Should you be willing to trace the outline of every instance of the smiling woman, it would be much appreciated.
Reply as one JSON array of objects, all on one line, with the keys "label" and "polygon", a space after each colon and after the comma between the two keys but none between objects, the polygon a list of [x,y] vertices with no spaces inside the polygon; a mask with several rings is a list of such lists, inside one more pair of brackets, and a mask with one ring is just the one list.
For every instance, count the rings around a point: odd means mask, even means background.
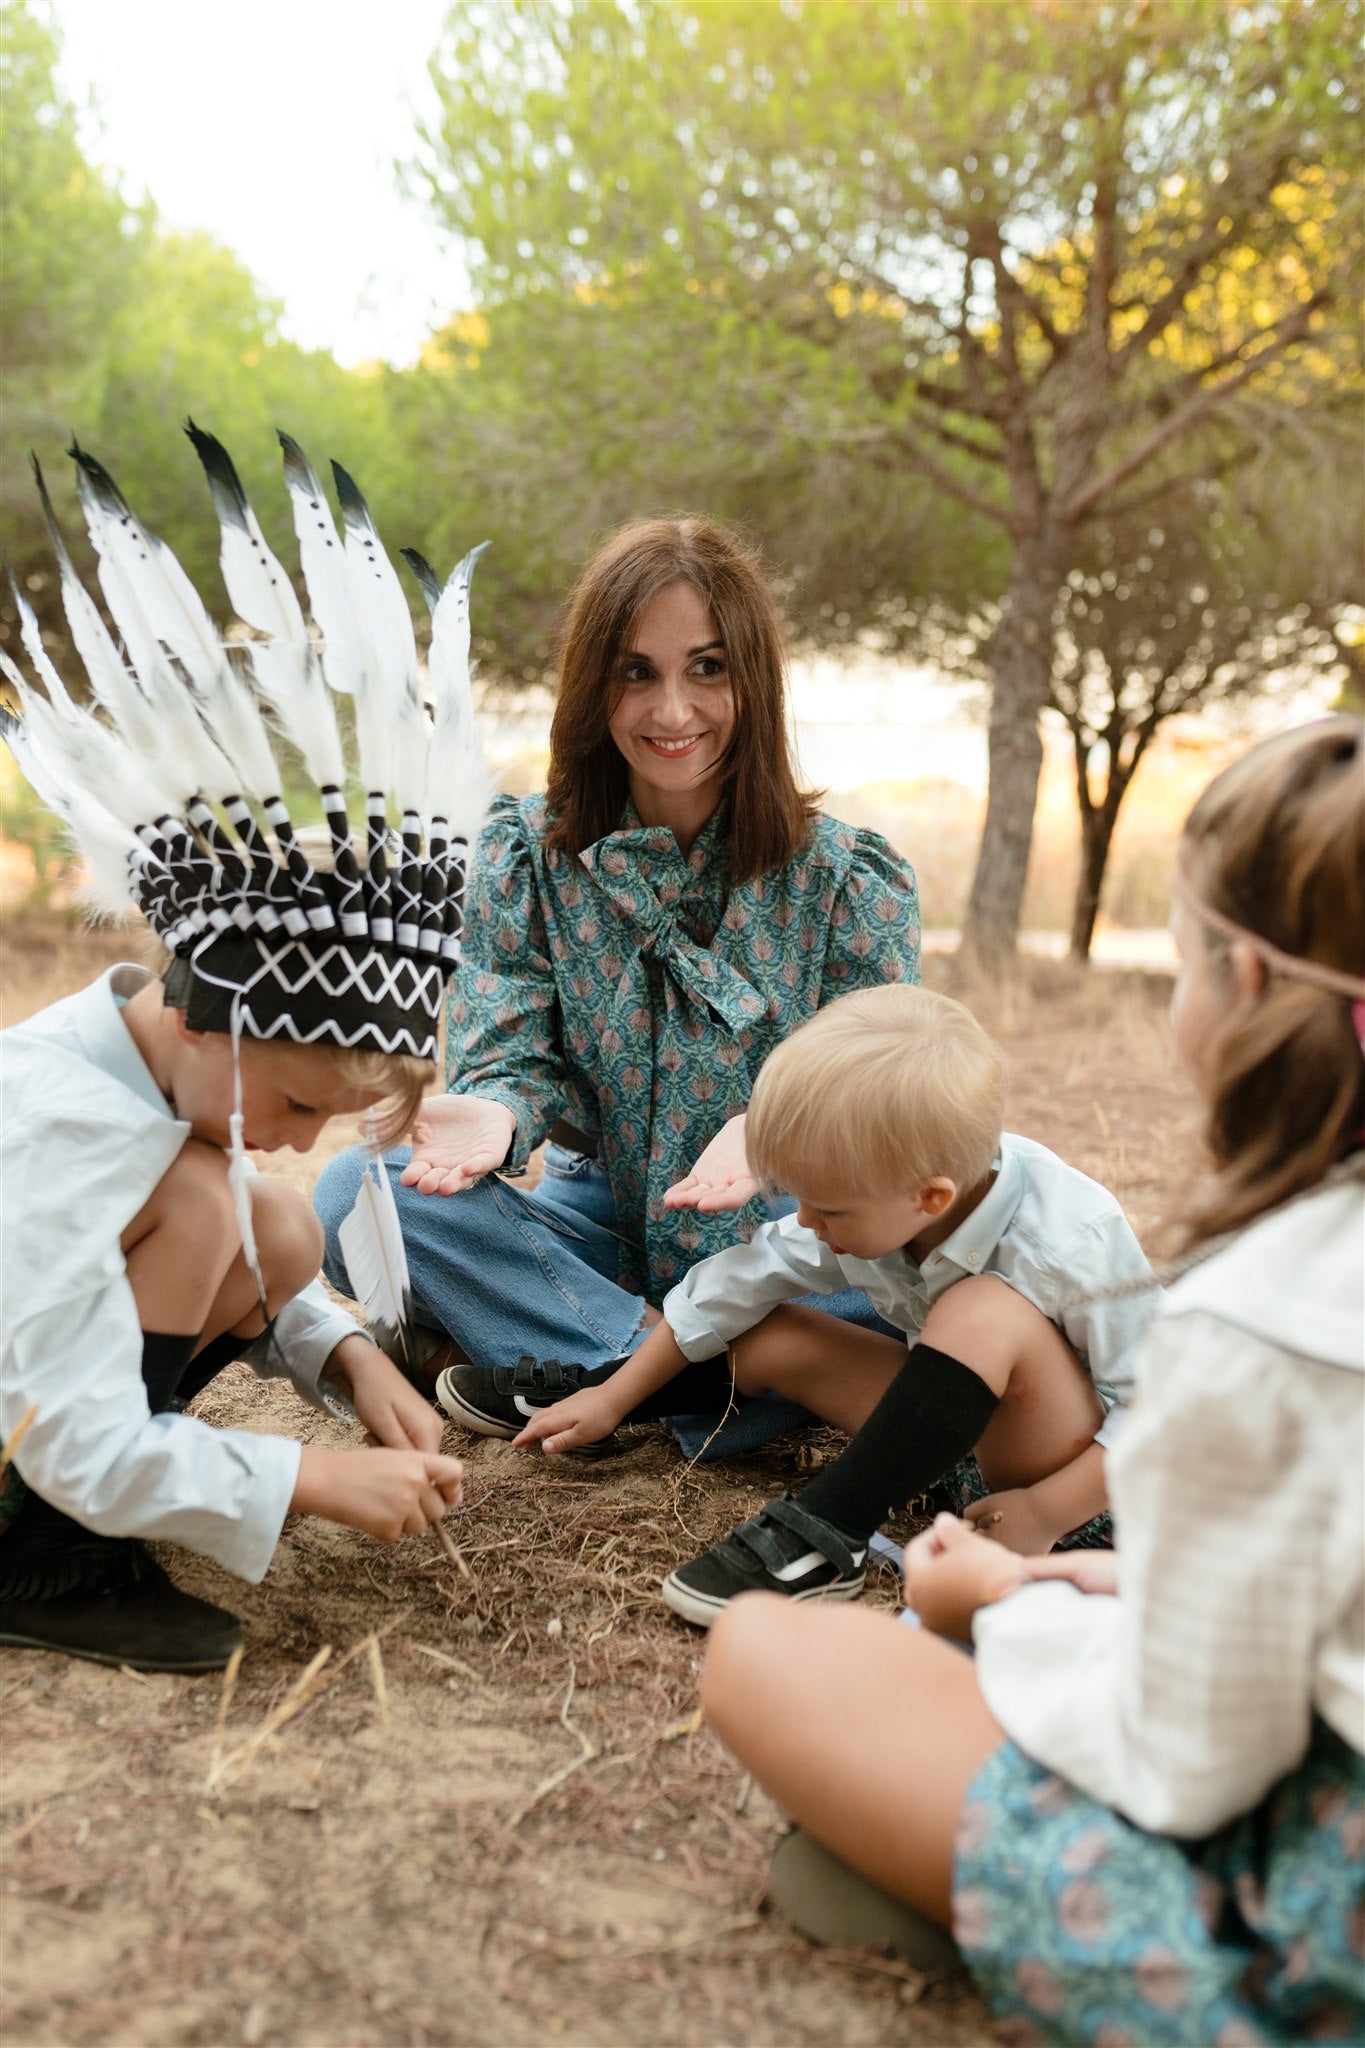
[{"label": "smiling woman", "polygon": [[[825,817],[797,782],[787,740],[784,647],[772,597],[755,556],[726,531],[697,519],[653,519],[623,527],[584,568],[566,611],[546,795],[495,802],[473,873],[463,966],[454,992],[447,1046],[449,1095],[425,1103],[410,1154],[390,1154],[418,1315],[459,1347],[436,1387],[447,1412],[490,1433],[513,1437],[530,1410],[632,1351],[652,1324],[664,1293],[695,1261],[750,1235],[770,1215],[744,1157],[743,1126],[751,1086],[767,1053],[822,1003],[851,989],[918,978],[918,908],[913,873],[880,837]],[[348,1286],[337,1234],[364,1162],[348,1153],[323,1171],[314,1198],[327,1230],[329,1278]],[[675,1395],[694,1417],[723,1407],[729,1380],[722,1361]],[[784,1403],[782,1417],[734,1417],[715,1447],[761,1439],[801,1413]],[[494,1175],[518,1173],[548,1135],[544,1179],[528,1197]],[[858,1320],[874,1320],[869,1302],[849,1295],[833,1306]],[[710,1436],[710,1425],[678,1430],[687,1444]],[[515,1393],[499,1387],[523,1360]]]}]

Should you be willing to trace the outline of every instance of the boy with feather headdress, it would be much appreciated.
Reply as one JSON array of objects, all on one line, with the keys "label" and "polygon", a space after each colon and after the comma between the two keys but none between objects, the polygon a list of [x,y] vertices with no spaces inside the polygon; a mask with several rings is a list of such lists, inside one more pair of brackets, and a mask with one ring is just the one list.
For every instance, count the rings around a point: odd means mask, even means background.
[{"label": "boy with feather headdress", "polygon": [[[468,712],[467,562],[436,606],[445,690],[432,735],[419,697],[411,619],[362,497],[340,471],[346,538],[338,539],[318,480],[291,441],[285,463],[322,655],[220,444],[191,427],[221,517],[225,582],[236,609],[258,631],[246,679],[174,557],[139,524],[101,464],[75,449],[81,496],[117,641],[77,578],[46,500],[72,638],[88,670],[93,708],[68,695],[20,591],[20,632],[43,691],[0,656],[23,716],[0,711],[0,727],[31,783],[70,827],[104,909],[140,908],[172,956],[164,978],[124,965],[2,1035],[0,1163],[0,1430],[10,1453],[0,1503],[0,1641],[147,1669],[217,1669],[241,1642],[236,1617],[179,1589],[144,1547],[149,1537],[182,1543],[254,1582],[265,1574],[287,1512],[313,1512],[387,1540],[426,1529],[460,1499],[461,1466],[438,1452],[440,1422],[424,1399],[318,1283],[322,1236],[303,1196],[252,1171],[250,1151],[309,1150],[328,1117],[393,1104],[374,1136],[387,1143],[409,1123],[432,1072],[444,986],[459,953],[464,847],[475,825],[479,775]],[[374,1448],[343,1451],[208,1425],[182,1411],[227,1362],[244,1357],[263,1375],[286,1375],[308,1402],[359,1417]],[[317,782],[332,841],[330,862],[311,860],[291,817],[262,705]],[[354,694],[369,824],[364,864],[353,849],[343,792],[347,769],[328,685]]]}]

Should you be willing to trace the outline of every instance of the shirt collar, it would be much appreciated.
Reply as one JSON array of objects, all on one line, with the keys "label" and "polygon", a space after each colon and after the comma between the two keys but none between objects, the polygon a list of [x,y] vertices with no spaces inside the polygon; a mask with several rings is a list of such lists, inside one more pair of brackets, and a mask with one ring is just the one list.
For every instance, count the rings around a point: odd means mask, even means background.
[{"label": "shirt collar", "polygon": [[1006,1135],[1002,1135],[1000,1151],[994,1164],[995,1178],[984,1197],[940,1245],[927,1255],[920,1270],[932,1271],[939,1262],[951,1263],[967,1274],[983,1271],[1014,1218],[1025,1190],[1023,1168]]},{"label": "shirt collar", "polygon": [[122,1005],[154,979],[149,970],[125,963],[111,968],[76,997],[76,1026],[79,1037],[92,1062],[169,1120],[175,1115],[153,1077],[121,1015]]}]

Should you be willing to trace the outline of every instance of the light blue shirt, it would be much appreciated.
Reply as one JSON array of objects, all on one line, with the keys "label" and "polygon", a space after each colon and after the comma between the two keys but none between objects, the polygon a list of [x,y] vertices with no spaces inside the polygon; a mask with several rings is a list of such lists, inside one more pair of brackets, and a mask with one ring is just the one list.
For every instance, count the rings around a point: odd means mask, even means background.
[{"label": "light blue shirt", "polygon": [[[851,1287],[867,1294],[883,1318],[915,1342],[935,1301],[955,1282],[986,1272],[1010,1284],[1060,1328],[1107,1398],[1115,1407],[1123,1405],[1132,1387],[1131,1351],[1160,1306],[1160,1289],[1120,1205],[1110,1192],[1033,1140],[1004,1133],[994,1179],[985,1196],[920,1266],[904,1249],[871,1261],[836,1253],[790,1215],[763,1227],[751,1239],[698,1264],[664,1300],[663,1313],[682,1351],[692,1361],[714,1356],[776,1307],[808,1293],[829,1294]],[[1101,1290],[1141,1279],[1152,1282],[1147,1292],[1098,1299]],[[1107,1419],[1099,1439],[1109,1441],[1111,1423]]]},{"label": "light blue shirt", "polygon": [[[6,1440],[32,1404],[37,1411],[14,1460],[28,1486],[53,1506],[100,1534],[169,1539],[206,1554],[249,1581],[259,1580],[269,1563],[297,1481],[299,1444],[251,1431],[218,1429],[190,1416],[150,1413],[141,1371],[142,1331],[119,1240],[191,1136],[161,1094],[120,1015],[120,1004],[150,980],[147,970],[125,965],[0,1036],[0,1431]],[[282,1311],[274,1327],[290,1378],[304,1398],[318,1403],[317,1382],[332,1349],[358,1326],[315,1282]]]}]

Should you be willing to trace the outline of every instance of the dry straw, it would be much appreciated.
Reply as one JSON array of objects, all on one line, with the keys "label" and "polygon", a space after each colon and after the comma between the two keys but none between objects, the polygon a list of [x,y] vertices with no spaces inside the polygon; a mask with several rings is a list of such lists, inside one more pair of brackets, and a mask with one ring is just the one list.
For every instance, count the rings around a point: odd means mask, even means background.
[{"label": "dry straw", "polygon": [[381,1628],[366,1635],[326,1670],[333,1653],[330,1645],[322,1647],[260,1724],[229,1750],[224,1750],[227,1712],[236,1683],[242,1652],[236,1650],[226,1669],[213,1753],[203,1789],[205,1797],[216,1797],[241,1778],[266,1748],[274,1748],[277,1733],[329,1687],[352,1660],[364,1653],[368,1657],[382,1720],[388,1718],[387,1694],[378,1643],[398,1626],[397,1616]]}]

